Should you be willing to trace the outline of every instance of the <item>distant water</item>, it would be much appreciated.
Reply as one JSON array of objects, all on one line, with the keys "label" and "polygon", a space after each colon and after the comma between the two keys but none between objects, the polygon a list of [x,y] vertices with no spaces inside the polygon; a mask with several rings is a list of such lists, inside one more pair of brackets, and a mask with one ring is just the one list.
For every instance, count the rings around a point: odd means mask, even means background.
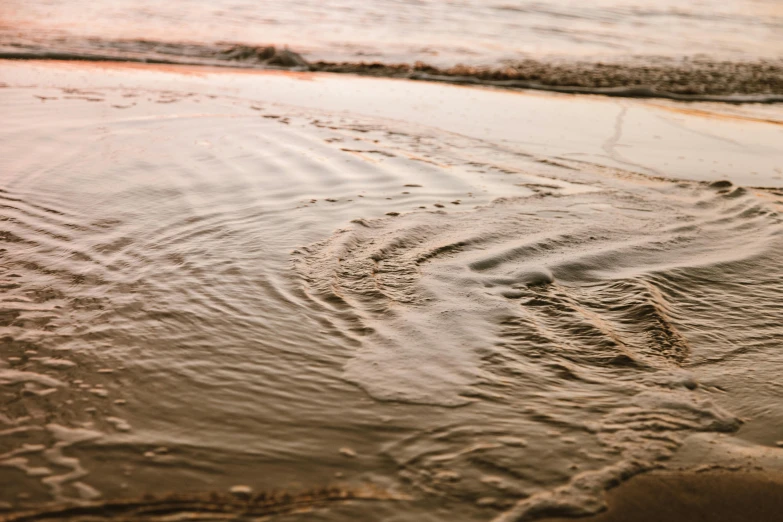
[{"label": "distant water", "polygon": [[537,59],[604,59],[705,57],[730,60],[776,59],[783,56],[783,4],[776,0],[670,0],[520,1],[496,0],[381,0],[377,1],[343,0],[256,1],[248,0],[175,0],[164,2],[144,0],[90,1],[79,0],[4,0],[0,5],[0,51],[56,52],[79,54],[138,55],[155,54],[155,45],[171,44],[181,47],[178,53],[204,58],[218,42],[287,46],[311,60],[405,62],[423,61],[441,67],[458,64],[495,65],[504,60]]}]

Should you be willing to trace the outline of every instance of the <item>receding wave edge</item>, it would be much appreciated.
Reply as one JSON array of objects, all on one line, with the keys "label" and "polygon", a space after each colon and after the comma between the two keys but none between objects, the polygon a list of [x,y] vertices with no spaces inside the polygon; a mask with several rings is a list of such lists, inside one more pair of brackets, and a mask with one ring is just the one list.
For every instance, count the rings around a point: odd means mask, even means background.
[{"label": "receding wave edge", "polygon": [[514,89],[530,89],[575,94],[591,94],[620,97],[647,98],[662,98],[683,101],[705,101],[729,103],[783,103],[783,62],[764,60],[751,62],[712,61],[705,59],[678,61],[650,59],[650,63],[550,62],[527,59],[522,61],[495,66],[477,67],[458,64],[447,68],[440,68],[420,62],[407,63],[309,61],[300,54],[285,48],[236,44],[177,44],[143,41],[99,42],[80,43],[67,50],[53,49],[47,46],[10,44],[0,45],[0,59],[112,61],[159,64],[192,65],[341,73],[380,77],[387,77]]}]

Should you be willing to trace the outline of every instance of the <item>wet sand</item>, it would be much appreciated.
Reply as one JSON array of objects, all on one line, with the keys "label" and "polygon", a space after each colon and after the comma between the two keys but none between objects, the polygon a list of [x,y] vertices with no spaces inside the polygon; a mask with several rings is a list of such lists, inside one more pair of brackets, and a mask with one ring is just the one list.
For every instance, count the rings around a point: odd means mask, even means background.
[{"label": "wet sand", "polygon": [[643,98],[667,98],[688,101],[703,101],[716,100],[739,102],[744,101],[777,102],[783,101],[783,63],[776,61],[742,62],[723,62],[704,60],[673,61],[669,60],[647,60],[643,63],[627,62],[544,62],[530,59],[522,62],[512,62],[503,67],[481,67],[460,65],[448,68],[438,68],[425,63],[389,65],[381,63],[341,63],[319,62],[306,65],[309,70],[392,77],[513,88],[546,90],[560,92]]},{"label": "wet sand", "polygon": [[[256,516],[273,509],[276,521],[308,519],[526,520],[552,513],[592,514],[602,507],[604,489],[669,464],[687,474],[705,465],[724,465],[724,457],[702,448],[731,448],[741,471],[774,470],[782,409],[779,382],[781,211],[781,109],[776,106],[722,106],[508,91],[328,74],[249,71],[135,64],[0,61],[2,184],[2,416],[0,420],[0,498],[11,519],[33,512],[39,521],[79,505],[85,518],[123,512],[130,517],[231,517],[250,506]],[[697,435],[724,437],[724,447],[707,442],[682,454]]]},{"label": "wet sand", "polygon": [[540,93],[535,91],[503,91],[380,78],[358,78],[334,74],[153,65],[116,62],[2,61],[5,73],[20,82],[52,87],[64,82],[77,89],[117,86],[118,81],[139,89],[159,81],[163,90],[195,92],[213,95],[225,94],[227,90],[234,96],[311,109],[408,122],[474,138],[523,146],[528,153],[539,154],[551,160],[563,159],[591,162],[657,177],[709,181],[726,178],[745,186],[783,186],[783,153],[778,145],[783,121],[783,104],[747,104],[738,106],[716,103],[679,103],[662,100],[636,100]]},{"label": "wet sand", "polygon": [[608,510],[596,516],[581,518],[544,518],[545,522],[563,522],[577,520],[588,522],[658,522],[662,520],[677,522],[707,521],[712,522],[744,522],[748,521],[771,522],[778,521],[783,510],[783,475],[779,474],[746,472],[714,471],[702,473],[668,473],[656,472],[638,476],[609,491],[607,495]]}]

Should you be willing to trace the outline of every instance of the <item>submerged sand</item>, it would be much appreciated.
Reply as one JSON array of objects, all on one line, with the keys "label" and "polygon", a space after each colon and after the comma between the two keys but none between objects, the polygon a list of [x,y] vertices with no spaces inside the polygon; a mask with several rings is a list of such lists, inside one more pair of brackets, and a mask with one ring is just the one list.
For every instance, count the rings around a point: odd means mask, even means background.
[{"label": "submerged sand", "polygon": [[[754,472],[723,472],[701,473],[651,473],[636,477],[609,492],[607,502],[609,510],[598,515],[579,519],[588,522],[620,522],[624,521],[653,522],[664,520],[675,522],[679,521],[742,522],[750,520],[767,521],[777,520],[783,510],[783,475]],[[546,518],[545,522],[562,522],[575,520],[571,518]]]},{"label": "submerged sand", "polygon": [[77,515],[87,520],[122,514],[130,520],[255,517],[396,520],[528,520],[557,515],[589,515],[604,509],[604,491],[631,478],[615,495],[639,499],[663,488],[646,474],[664,467],[707,499],[749,475],[696,483],[694,472],[714,465],[748,474],[772,496],[779,466],[780,388],[779,260],[782,250],[780,112],[777,106],[718,106],[525,93],[311,73],[227,72],[209,68],[18,61],[0,63],[3,115],[0,150],[8,169],[2,174],[2,314],[0,500],[9,520],[34,520]]}]

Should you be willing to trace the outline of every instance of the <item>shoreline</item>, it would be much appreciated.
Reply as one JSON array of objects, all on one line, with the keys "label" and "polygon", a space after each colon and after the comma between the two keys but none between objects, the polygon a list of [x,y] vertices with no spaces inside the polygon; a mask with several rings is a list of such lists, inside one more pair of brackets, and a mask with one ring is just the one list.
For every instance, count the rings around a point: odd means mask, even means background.
[{"label": "shoreline", "polygon": [[614,63],[578,61],[572,62],[549,62],[529,59],[498,68],[458,65],[448,68],[438,68],[420,62],[415,64],[349,63],[317,62],[308,66],[311,71],[350,73],[362,75],[398,77],[417,80],[488,86],[516,89],[530,89],[572,94],[591,94],[616,97],[641,98],[662,98],[680,101],[714,101],[728,103],[783,103],[783,65],[767,61],[747,62],[688,60],[668,64]]},{"label": "shoreline", "polygon": [[41,48],[10,50],[14,44],[0,51],[0,60],[51,60],[97,62],[120,62],[196,66],[213,66],[231,69],[280,70],[321,72],[493,87],[512,90],[528,89],[571,94],[587,94],[627,98],[655,98],[689,102],[707,101],[733,104],[748,103],[783,103],[783,61],[764,59],[743,62],[708,58],[676,59],[652,57],[625,62],[576,60],[572,61],[527,59],[519,61],[509,61],[493,66],[473,66],[458,64],[448,67],[439,67],[421,62],[410,63],[312,61],[297,52],[272,46],[171,44],[164,45],[151,42],[116,42],[117,49],[85,50],[64,51]]}]

